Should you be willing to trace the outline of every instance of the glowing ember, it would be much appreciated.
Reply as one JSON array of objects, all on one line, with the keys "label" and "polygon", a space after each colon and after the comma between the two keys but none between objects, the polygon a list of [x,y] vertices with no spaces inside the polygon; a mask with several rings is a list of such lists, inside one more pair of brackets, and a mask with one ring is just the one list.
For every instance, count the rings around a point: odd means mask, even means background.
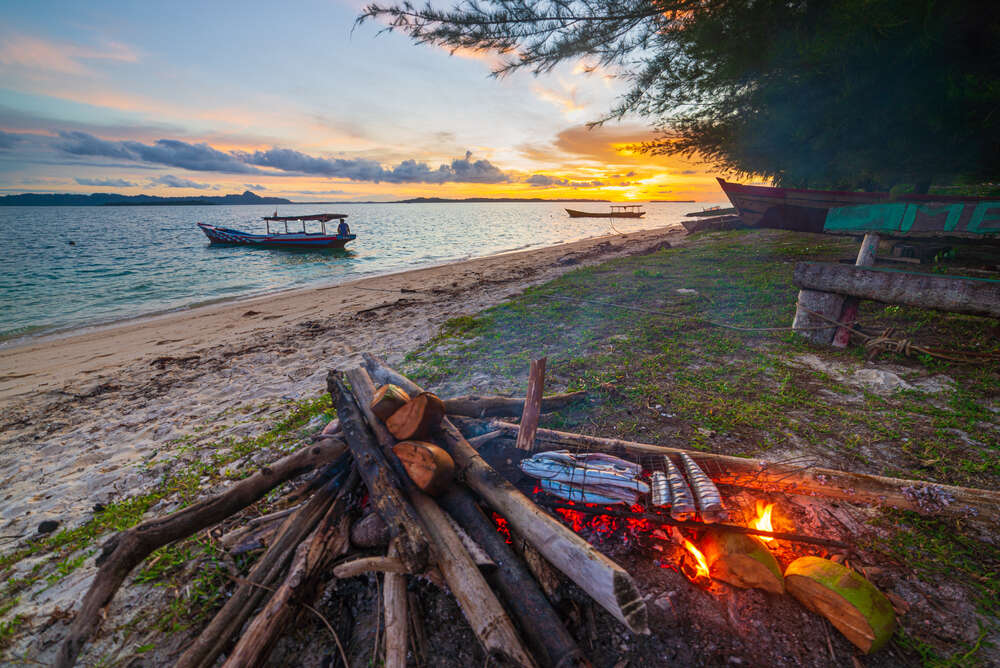
[{"label": "glowing ember", "polygon": [[[756,501],[756,517],[752,521],[751,526],[759,530],[768,531],[774,531],[771,520],[774,503],[768,503]],[[764,536],[757,536],[763,541],[768,543],[772,542],[775,538]]]}]

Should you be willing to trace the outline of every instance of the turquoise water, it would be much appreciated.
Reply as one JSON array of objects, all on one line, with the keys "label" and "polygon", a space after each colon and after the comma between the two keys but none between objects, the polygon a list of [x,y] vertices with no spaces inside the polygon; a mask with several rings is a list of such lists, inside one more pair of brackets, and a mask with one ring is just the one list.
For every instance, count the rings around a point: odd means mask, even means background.
[{"label": "turquoise water", "polygon": [[[555,244],[584,238],[678,224],[685,214],[709,204],[649,204],[645,219],[617,220],[569,218],[559,203],[458,203],[452,204],[287,205],[279,207],[279,215],[325,212],[345,213],[357,239],[344,251],[302,251],[212,246],[194,223],[201,222],[251,231],[263,231],[261,216],[274,213],[274,206],[39,207],[0,207],[0,227],[6,247],[0,270],[0,339],[104,323],[226,299],[322,283],[330,284],[456,260]],[[607,205],[568,205],[574,208],[605,210]]]}]

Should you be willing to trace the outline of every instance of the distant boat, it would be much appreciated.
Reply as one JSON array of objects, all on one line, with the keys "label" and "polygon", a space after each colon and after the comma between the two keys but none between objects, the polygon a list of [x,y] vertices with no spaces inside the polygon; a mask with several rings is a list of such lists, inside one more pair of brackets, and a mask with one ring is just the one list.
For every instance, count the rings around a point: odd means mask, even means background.
[{"label": "distant boat", "polygon": [[733,183],[717,178],[721,187],[738,212],[744,224],[749,227],[781,229],[818,233],[834,231],[825,228],[829,209],[898,202],[973,204],[983,202],[982,198],[958,196],[903,194],[893,196],[885,192],[824,191],[747,185]]},{"label": "distant boat", "polygon": [[708,207],[700,211],[691,212],[684,215],[687,217],[705,217],[709,216],[732,215],[737,213],[737,208],[723,208],[719,205]]},{"label": "distant boat", "polygon": [[574,218],[585,217],[610,218],[639,218],[645,215],[645,213],[640,205],[610,205],[611,211],[594,213],[592,212],[586,212],[565,208],[570,217]]},{"label": "distant boat", "polygon": [[[355,234],[328,234],[326,223],[335,220],[343,221],[347,214],[315,214],[313,215],[280,217],[276,215],[264,218],[267,230],[265,234],[257,234],[201,223],[197,224],[212,244],[307,249],[344,248],[345,244],[357,238]],[[270,222],[284,223],[284,232],[271,233]],[[320,222],[320,230],[308,232],[306,223],[311,221]],[[302,222],[302,231],[290,231],[288,226],[289,222]]]}]

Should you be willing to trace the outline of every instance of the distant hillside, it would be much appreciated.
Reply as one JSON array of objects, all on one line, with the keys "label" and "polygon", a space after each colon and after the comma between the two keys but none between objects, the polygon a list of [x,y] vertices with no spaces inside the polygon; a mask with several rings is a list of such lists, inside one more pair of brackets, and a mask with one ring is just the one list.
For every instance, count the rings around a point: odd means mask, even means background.
[{"label": "distant hillside", "polygon": [[239,194],[230,194],[222,196],[207,196],[165,197],[142,195],[129,196],[111,193],[75,194],[30,194],[8,195],[0,197],[0,206],[137,206],[160,205],[215,205],[226,204],[230,205],[255,204],[293,204],[289,199],[274,197],[261,197],[250,191]]}]

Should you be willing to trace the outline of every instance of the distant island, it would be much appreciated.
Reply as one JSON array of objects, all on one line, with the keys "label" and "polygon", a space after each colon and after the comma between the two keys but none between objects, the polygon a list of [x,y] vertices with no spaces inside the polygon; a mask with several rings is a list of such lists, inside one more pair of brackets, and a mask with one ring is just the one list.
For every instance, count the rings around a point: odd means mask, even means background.
[{"label": "distant island", "polygon": [[261,197],[248,190],[241,194],[230,194],[222,196],[165,197],[145,195],[124,195],[111,193],[75,194],[35,194],[31,193],[0,196],[0,206],[138,206],[161,205],[245,205],[258,204],[279,205],[294,204],[289,199],[275,197]]},{"label": "distant island", "polygon": [[662,199],[654,199],[648,201],[651,203],[693,203],[697,200],[682,200],[676,199],[672,200]]},{"label": "distant island", "polygon": [[536,202],[607,202],[610,200],[602,199],[573,198],[559,199],[531,198],[515,198],[511,197],[495,198],[482,197],[458,198],[419,197],[410,199],[387,202],[385,203],[402,203],[406,204],[419,203],[485,203]]}]

